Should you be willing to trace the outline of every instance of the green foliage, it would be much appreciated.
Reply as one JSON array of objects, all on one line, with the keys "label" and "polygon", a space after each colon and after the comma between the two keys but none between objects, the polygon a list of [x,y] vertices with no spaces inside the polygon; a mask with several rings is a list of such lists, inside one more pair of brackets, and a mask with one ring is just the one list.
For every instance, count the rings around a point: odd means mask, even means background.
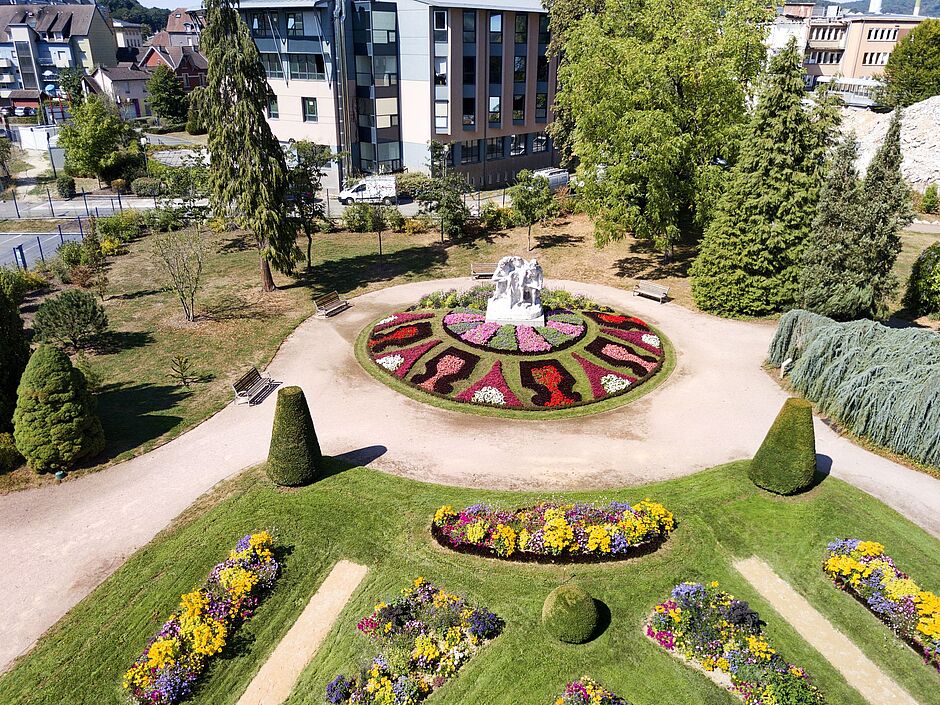
[{"label": "green foliage", "polygon": [[480,224],[485,230],[492,232],[505,229],[513,225],[514,220],[512,208],[502,207],[492,202],[487,202],[483,207],[480,212],[479,218]]},{"label": "green foliage", "polygon": [[527,170],[521,170],[516,178],[516,182],[509,190],[512,200],[512,209],[515,222],[528,227],[529,247],[531,251],[531,233],[532,225],[549,220],[557,214],[557,202],[551,192],[548,180],[541,176],[536,176]]},{"label": "green foliage", "polygon": [[35,272],[5,267],[0,267],[0,294],[4,294],[17,306],[21,305],[26,293],[40,289],[46,286],[47,282],[41,275]]},{"label": "green foliage", "polygon": [[8,433],[0,433],[0,474],[12,471],[21,465],[24,459],[16,448],[12,434]]},{"label": "green foliage", "polygon": [[94,399],[87,390],[85,378],[73,365],[63,352],[51,345],[42,345],[32,354],[21,379],[14,417],[14,436],[17,449],[25,458],[30,467],[39,473],[71,468],[78,460],[98,454],[105,446],[104,433],[95,410]]},{"label": "green foliage", "polygon": [[152,110],[155,115],[162,119],[178,122],[186,119],[188,114],[188,99],[182,83],[173,70],[166,65],[162,63],[153,70],[150,78],[147,83],[147,90]]},{"label": "green foliage", "polygon": [[326,201],[320,197],[325,170],[336,157],[329,147],[305,140],[293,143],[296,162],[289,172],[289,191],[292,209],[291,216],[296,228],[303,231],[307,239],[306,258],[306,265],[308,269],[312,266],[312,240],[320,222],[326,219]]},{"label": "green foliage", "polygon": [[[455,289],[436,291],[421,297],[418,303],[409,310],[452,308],[468,308],[478,310],[485,310],[489,298],[494,290],[493,284],[480,284],[468,290],[459,292]],[[543,306],[549,309],[570,309],[604,311],[612,311],[609,307],[601,305],[587,297],[559,289],[542,289],[541,296]]]},{"label": "green foliage", "polygon": [[161,183],[160,179],[151,177],[140,177],[133,180],[131,184],[131,190],[135,195],[143,197],[158,197],[161,193]]},{"label": "green foliage", "polygon": [[146,175],[143,160],[143,156],[138,146],[136,147],[132,145],[129,149],[116,151],[103,160],[97,175],[102,181],[109,184],[117,191],[122,190],[126,184],[141,176]]},{"label": "green foliage", "polygon": [[914,315],[928,315],[940,313],[940,243],[935,243],[926,248],[915,260],[905,293],[904,304]]},{"label": "green foliage", "polygon": [[699,254],[691,269],[694,301],[703,310],[725,316],[762,316],[794,304],[799,296],[799,278],[804,248],[816,210],[825,142],[810,110],[803,106],[804,93],[802,57],[792,40],[788,47],[772,59],[766,84],[761,92],[736,164],[715,218],[706,230]]},{"label": "green foliage", "polygon": [[205,89],[200,86],[191,90],[189,97],[189,104],[185,128],[187,133],[191,135],[201,135],[206,133],[207,129],[203,118]]},{"label": "green foliage", "polygon": [[60,198],[67,199],[75,198],[76,193],[76,188],[75,179],[68,175],[62,174],[56,180],[56,191]]},{"label": "green foliage", "polygon": [[554,589],[546,598],[542,610],[542,623],[547,632],[557,640],[571,644],[582,644],[590,640],[596,631],[598,624],[598,610],[590,594],[580,586],[573,584],[564,584]]},{"label": "green foliage", "polygon": [[149,29],[150,33],[156,33],[166,27],[169,11],[165,9],[156,7],[145,7],[136,0],[103,0],[100,4],[108,8],[113,18],[143,24]]},{"label": "green foliage", "polygon": [[419,172],[404,172],[396,175],[396,189],[400,198],[416,198],[417,194],[427,188],[430,180],[428,176]]},{"label": "green foliage", "polygon": [[29,345],[24,334],[22,320],[20,316],[17,302],[6,294],[4,289],[0,288],[0,349],[0,431],[4,431],[10,427],[16,396],[16,390],[30,354]]},{"label": "green foliage", "polygon": [[770,348],[768,362],[777,367],[787,360],[793,360],[788,373],[792,387],[815,404],[821,413],[836,420],[853,433],[922,463],[940,468],[940,404],[935,403],[940,396],[940,337],[933,331],[914,328],[893,329],[868,320],[840,323],[807,311],[793,310],[782,316]]},{"label": "green foliage", "polygon": [[72,117],[71,121],[62,125],[59,134],[59,145],[64,148],[66,155],[66,168],[72,175],[87,176],[100,176],[106,165],[111,166],[115,160],[114,156],[130,138],[130,128],[123,120],[112,103],[101,96],[91,96],[81,104],[73,107],[71,111]]},{"label": "green foliage", "polygon": [[59,70],[59,81],[60,91],[64,93],[66,98],[70,105],[74,106],[79,104],[84,101],[85,95],[83,82],[84,70],[78,67],[67,67]]},{"label": "green foliage", "polygon": [[[564,27],[558,90],[553,108],[558,117],[550,129],[566,154],[569,149],[577,161],[582,196],[589,213],[595,217],[596,236],[601,243],[630,234],[649,240],[667,252],[687,232],[699,232],[709,220],[725,180],[720,162],[734,163],[746,118],[746,98],[766,56],[762,25],[772,16],[770,6],[759,0],[696,0],[664,6],[655,0],[607,0],[606,4],[580,1],[551,4],[554,27]],[[597,3],[605,7],[595,13]]]},{"label": "green foliage", "polygon": [[385,224],[383,218],[383,210],[379,207],[365,203],[354,203],[345,207],[342,216],[343,227],[351,232],[362,233],[376,232],[385,229]]},{"label": "green foliage", "polygon": [[4,180],[8,179],[11,176],[10,171],[10,164],[12,160],[12,143],[10,139],[6,138],[0,138],[0,170],[2,170],[0,177]]},{"label": "green foliage", "polygon": [[296,386],[290,386],[279,389],[267,466],[268,474],[272,481],[281,486],[299,486],[308,484],[314,480],[321,469],[322,455],[305,396],[301,388]]},{"label": "green foliage", "polygon": [[71,348],[77,350],[89,347],[107,330],[108,320],[104,310],[93,295],[89,292],[74,290],[67,290],[56,296],[45,301],[37,310],[33,325],[34,333],[37,340]]},{"label": "green foliage", "polygon": [[775,494],[790,495],[808,488],[812,483],[816,467],[815,437],[813,426],[812,404],[804,399],[789,398],[784,404],[749,467],[749,476],[756,485]]},{"label": "green foliage", "polygon": [[884,90],[880,98],[886,105],[904,107],[940,94],[940,19],[925,19],[909,33],[901,39],[891,52],[884,71]]},{"label": "green foliage", "polygon": [[461,175],[452,172],[445,173],[438,177],[428,179],[416,194],[415,198],[421,205],[423,214],[436,221],[436,225],[445,235],[455,238],[463,234],[464,229],[470,218],[470,212],[463,200],[463,196],[469,189],[467,182]]},{"label": "green foliage", "polygon": [[136,211],[128,209],[128,210],[108,216],[96,218],[93,222],[93,230],[102,238],[113,238],[123,243],[129,242],[141,234],[144,222],[143,215]]},{"label": "green foliage", "polygon": [[383,207],[382,216],[389,230],[396,233],[404,232],[406,219],[399,209],[393,206]]},{"label": "green foliage", "polygon": [[921,202],[921,211],[928,214],[936,214],[940,213],[940,191],[937,183],[932,183],[927,186]]}]

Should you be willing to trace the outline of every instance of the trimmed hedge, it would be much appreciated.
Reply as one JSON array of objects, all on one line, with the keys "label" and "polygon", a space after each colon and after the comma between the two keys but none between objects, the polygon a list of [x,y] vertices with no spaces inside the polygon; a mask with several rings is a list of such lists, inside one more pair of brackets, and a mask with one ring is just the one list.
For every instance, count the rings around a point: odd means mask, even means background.
[{"label": "trimmed hedge", "polygon": [[268,461],[267,472],[272,481],[281,486],[299,486],[308,484],[314,480],[320,468],[322,455],[308,406],[302,388],[295,386],[290,386],[279,389]]},{"label": "trimmed hedge", "polygon": [[940,243],[935,243],[926,248],[915,260],[908,283],[904,299],[904,304],[914,315],[926,315],[940,313]]},{"label": "trimmed hedge", "polygon": [[816,469],[815,439],[813,426],[812,403],[798,398],[789,398],[784,404],[749,467],[749,477],[757,486],[776,494],[789,495],[805,489],[811,485]]},{"label": "trimmed hedge", "polygon": [[161,189],[161,183],[160,179],[151,177],[140,177],[133,180],[131,184],[131,189],[134,194],[140,197],[155,197],[160,195]]},{"label": "trimmed hedge", "polygon": [[56,189],[59,196],[64,199],[73,199],[76,195],[76,188],[75,179],[68,175],[60,175],[56,180]]},{"label": "trimmed hedge", "polygon": [[555,588],[547,597],[542,608],[542,623],[548,633],[561,642],[572,644],[582,644],[590,640],[597,630],[598,622],[598,612],[594,601],[590,594],[580,586],[573,584],[566,584]]}]

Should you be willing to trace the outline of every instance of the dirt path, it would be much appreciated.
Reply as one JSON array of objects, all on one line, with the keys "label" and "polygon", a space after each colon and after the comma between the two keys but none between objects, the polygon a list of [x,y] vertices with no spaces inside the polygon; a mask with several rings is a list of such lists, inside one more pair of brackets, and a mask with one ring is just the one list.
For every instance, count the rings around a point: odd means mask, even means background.
[{"label": "dirt path", "polygon": [[773,607],[809,644],[823,655],[865,699],[874,705],[919,705],[916,701],[892,679],[862,653],[860,649],[817,611],[785,581],[775,574],[768,564],[756,557],[735,562],[735,567]]},{"label": "dirt path", "polygon": [[[661,304],[612,287],[561,281],[547,282],[643,317],[668,335],[677,350],[677,368],[663,385],[630,405],[596,416],[556,421],[511,421],[443,410],[407,398],[372,378],[356,363],[352,345],[363,326],[384,314],[405,308],[430,291],[473,285],[467,278],[401,285],[357,297],[350,309],[330,319],[309,318],[286,340],[267,371],[280,381],[305,388],[324,452],[415,479],[469,487],[554,490],[626,486],[680,476],[753,455],[787,396],[761,368],[774,328],[770,325],[721,319],[697,313],[674,304]],[[265,459],[268,450],[275,399],[271,397],[258,407],[231,406],[184,435],[151,452],[101,472],[56,485],[0,496],[0,541],[6,550],[6,599],[0,602],[0,621],[6,628],[0,647],[0,671],[183,510],[217,482]],[[868,452],[835,434],[817,419],[817,448],[830,472],[879,498],[936,536],[940,536],[940,481]]]},{"label": "dirt path", "polygon": [[279,643],[248,686],[236,705],[280,705],[289,695],[303,670],[316,653],[351,596],[368,572],[366,567],[341,559],[334,567],[285,636]]}]

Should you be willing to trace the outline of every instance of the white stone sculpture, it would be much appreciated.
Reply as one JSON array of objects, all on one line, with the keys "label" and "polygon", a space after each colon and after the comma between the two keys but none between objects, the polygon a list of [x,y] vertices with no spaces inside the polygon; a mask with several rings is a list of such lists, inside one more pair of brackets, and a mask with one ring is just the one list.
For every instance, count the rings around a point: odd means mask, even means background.
[{"label": "white stone sculpture", "polygon": [[486,321],[503,324],[543,326],[545,321],[541,298],[544,279],[542,269],[536,259],[526,261],[520,256],[506,256],[500,260],[492,277],[496,288],[487,303]]}]

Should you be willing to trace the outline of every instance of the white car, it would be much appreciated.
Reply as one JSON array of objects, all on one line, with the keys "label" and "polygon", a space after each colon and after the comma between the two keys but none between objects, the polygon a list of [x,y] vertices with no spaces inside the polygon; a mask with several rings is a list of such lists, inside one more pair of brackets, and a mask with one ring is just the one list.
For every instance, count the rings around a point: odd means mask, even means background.
[{"label": "white car", "polygon": [[349,205],[355,202],[370,203],[380,203],[386,205],[391,205],[397,201],[397,189],[395,177],[391,175],[382,175],[380,176],[369,176],[353,186],[343,189],[338,196],[339,202],[344,205]]}]

